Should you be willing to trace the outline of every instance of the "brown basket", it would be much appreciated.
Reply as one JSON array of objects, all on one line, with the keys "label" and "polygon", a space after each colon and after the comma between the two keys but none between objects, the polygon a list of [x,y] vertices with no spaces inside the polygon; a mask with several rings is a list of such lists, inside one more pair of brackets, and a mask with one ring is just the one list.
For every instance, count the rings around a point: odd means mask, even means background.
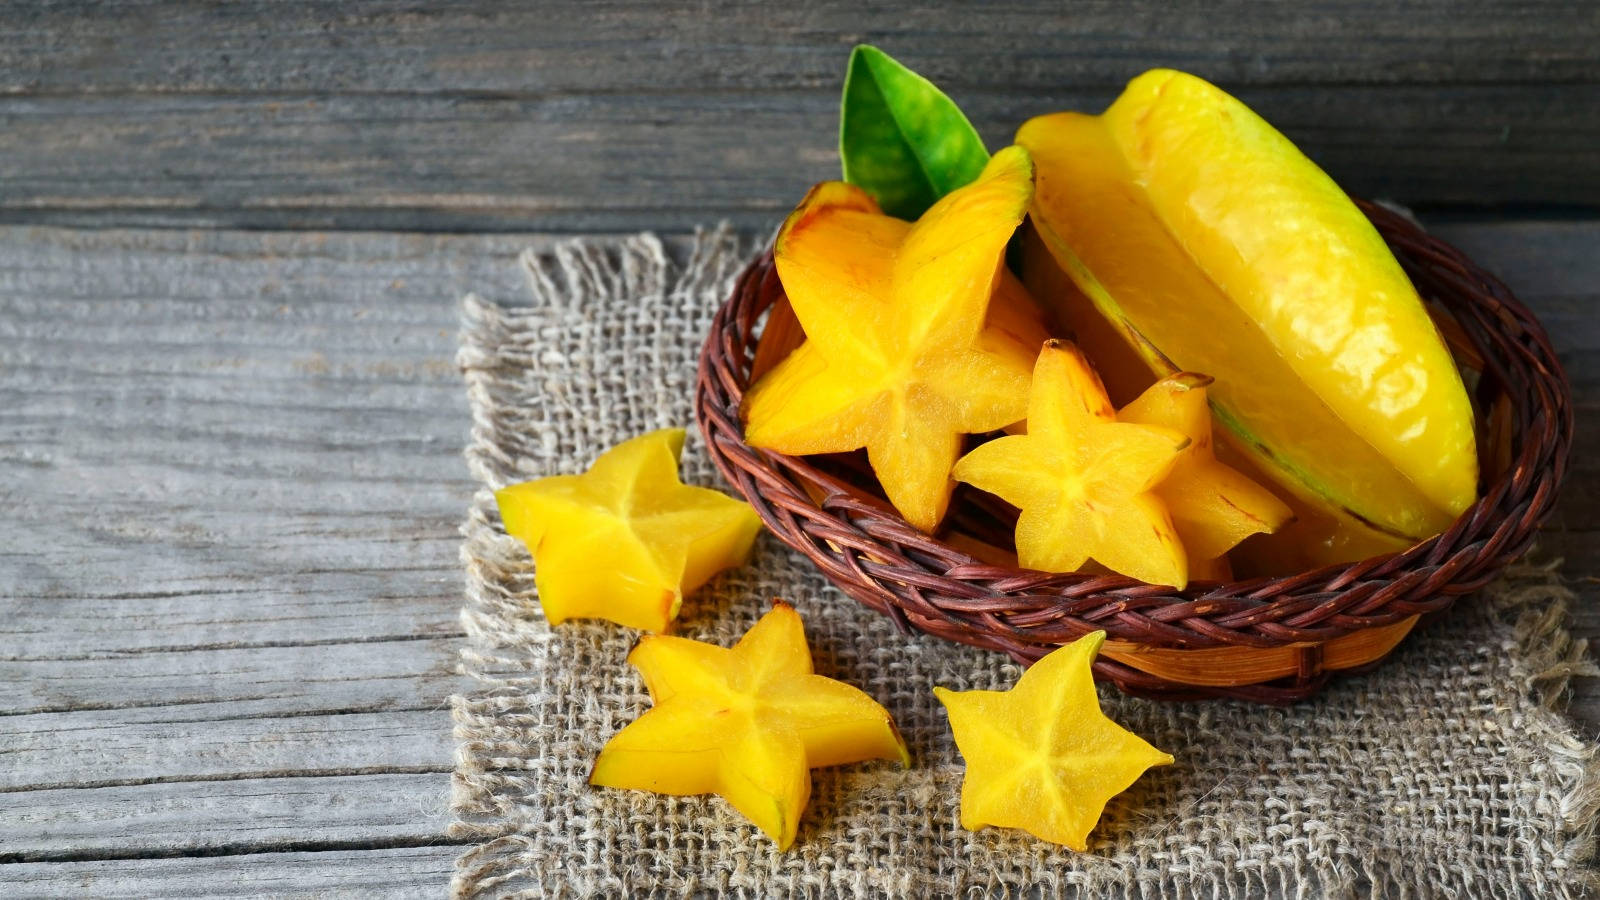
[{"label": "brown basket", "polygon": [[[1334,673],[1370,669],[1395,647],[1421,616],[1442,612],[1458,596],[1478,589],[1529,548],[1563,481],[1573,432],[1570,388],[1542,326],[1502,283],[1453,248],[1388,210],[1363,202],[1362,206],[1434,310],[1457,357],[1478,374],[1474,391],[1485,474],[1480,499],[1444,533],[1400,553],[1288,576],[1226,583],[1194,583],[1181,592],[1115,575],[1051,574],[982,562],[967,551],[918,531],[827,461],[802,459],[755,449],[744,443],[739,407],[756,362],[757,325],[774,305],[788,306],[769,253],[748,266],[715,319],[699,362],[696,414],[715,464],[781,541],[805,554],[844,591],[897,623],[956,641],[1006,652],[1024,664],[1095,629],[1109,635],[1094,674],[1128,692],[1167,699],[1226,697],[1285,704],[1317,693]],[[971,507],[959,493],[951,509]]]}]

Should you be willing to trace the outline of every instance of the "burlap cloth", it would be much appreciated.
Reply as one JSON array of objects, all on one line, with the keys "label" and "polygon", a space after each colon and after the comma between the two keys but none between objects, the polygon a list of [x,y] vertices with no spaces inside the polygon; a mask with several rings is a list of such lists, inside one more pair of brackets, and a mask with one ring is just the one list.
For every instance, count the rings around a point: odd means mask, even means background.
[{"label": "burlap cloth", "polygon": [[692,428],[691,399],[696,356],[708,322],[751,246],[718,231],[673,254],[652,236],[574,242],[523,258],[533,298],[465,299],[460,359],[469,387],[473,427],[467,458],[481,485],[464,527],[467,580],[463,665],[476,687],[452,703],[459,748],[454,779],[454,835],[480,841],[460,857],[452,889],[459,896],[985,896],[999,894],[1212,898],[1296,896],[1469,897],[1578,897],[1590,883],[1597,796],[1596,751],[1556,709],[1569,676],[1591,667],[1564,627],[1570,595],[1549,568],[1525,567],[1411,637],[1390,663],[1371,675],[1339,681],[1319,698],[1287,710],[1225,702],[1167,705],[1100,691],[1109,715],[1178,758],[1174,766],[1153,770],[1108,808],[1086,854],[1075,854],[1012,831],[967,832],[956,823],[963,768],[932,686],[997,689],[1012,685],[1020,669],[1003,656],[895,631],[888,620],[856,604],[770,535],[762,537],[748,565],[715,581],[684,605],[679,633],[727,645],[747,629],[775,596],[791,600],[804,617],[819,671],[861,687],[889,708],[912,747],[912,768],[877,763],[814,771],[814,791],[795,846],[785,854],[718,799],[591,789],[585,776],[604,741],[648,707],[648,697],[625,659],[637,633],[599,622],[548,628],[536,602],[531,560],[520,543],[502,533],[489,487],[580,469],[621,439],[663,426],[691,426],[685,480],[720,485]]}]

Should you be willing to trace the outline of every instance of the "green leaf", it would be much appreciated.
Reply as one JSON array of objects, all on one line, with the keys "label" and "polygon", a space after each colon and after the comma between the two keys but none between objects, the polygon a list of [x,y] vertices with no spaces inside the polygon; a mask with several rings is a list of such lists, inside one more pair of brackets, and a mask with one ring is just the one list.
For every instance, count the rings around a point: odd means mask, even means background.
[{"label": "green leaf", "polygon": [[954,102],[930,82],[871,45],[857,45],[850,58],[841,105],[840,148],[844,180],[869,192],[887,214],[909,220],[916,218],[942,196],[977,178],[989,157],[979,135]]}]

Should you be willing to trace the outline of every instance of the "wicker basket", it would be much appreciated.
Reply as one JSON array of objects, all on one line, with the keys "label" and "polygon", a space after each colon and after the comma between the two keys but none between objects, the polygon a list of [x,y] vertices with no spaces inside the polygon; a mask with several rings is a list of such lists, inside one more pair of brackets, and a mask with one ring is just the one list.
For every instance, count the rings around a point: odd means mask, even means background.
[{"label": "wicker basket", "polygon": [[846,593],[898,623],[955,641],[1000,650],[1025,663],[1087,633],[1103,629],[1109,635],[1094,672],[1127,692],[1168,699],[1225,697],[1284,704],[1313,695],[1336,673],[1360,672],[1381,662],[1421,618],[1442,612],[1460,595],[1476,590],[1529,548],[1564,479],[1573,430],[1570,388],[1542,327],[1504,285],[1454,249],[1387,209],[1361,203],[1435,314],[1473,389],[1484,473],[1480,499],[1445,532],[1404,552],[1287,576],[1226,583],[1194,583],[1180,592],[1115,575],[1045,574],[980,560],[965,537],[985,527],[975,492],[958,492],[943,541],[918,532],[852,476],[848,460],[795,458],[745,445],[738,409],[745,389],[792,341],[793,329],[774,322],[758,352],[758,326],[775,306],[792,323],[770,253],[749,265],[715,318],[700,361],[695,409],[712,457],[726,479],[750,502],[778,538],[807,556]]}]

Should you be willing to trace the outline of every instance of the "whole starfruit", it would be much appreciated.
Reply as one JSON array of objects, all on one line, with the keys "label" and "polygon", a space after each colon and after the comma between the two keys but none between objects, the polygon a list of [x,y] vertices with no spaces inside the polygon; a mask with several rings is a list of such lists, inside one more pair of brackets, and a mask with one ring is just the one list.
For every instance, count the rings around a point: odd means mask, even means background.
[{"label": "whole starfruit", "polygon": [[1184,371],[1212,374],[1211,407],[1230,449],[1318,515],[1302,517],[1323,546],[1299,549],[1321,561],[1374,541],[1350,539],[1353,531],[1399,545],[1440,532],[1473,501],[1478,481],[1473,416],[1458,370],[1413,286],[1370,222],[1330,178],[1250,108],[1199,78],[1166,69],[1138,76],[1102,116],[1058,113],[1027,121],[1016,138],[1037,160],[1038,183],[1024,268],[1027,285],[1090,352],[1116,403],[1127,403],[1158,379]]}]

